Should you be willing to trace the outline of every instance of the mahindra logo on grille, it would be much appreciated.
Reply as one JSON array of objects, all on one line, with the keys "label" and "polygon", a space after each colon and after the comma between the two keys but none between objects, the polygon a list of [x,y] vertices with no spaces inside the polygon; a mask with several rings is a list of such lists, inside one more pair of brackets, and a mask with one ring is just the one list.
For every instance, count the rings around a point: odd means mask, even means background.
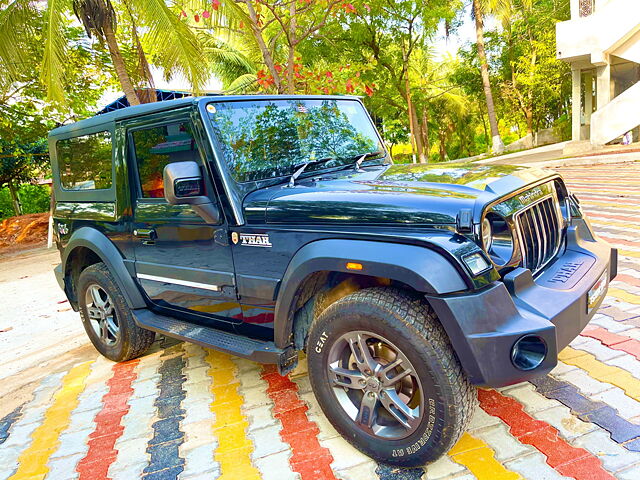
[{"label": "mahindra logo on grille", "polygon": [[522,204],[528,204],[532,202],[542,196],[543,196],[543,191],[538,187],[535,188],[519,196],[518,198]]}]

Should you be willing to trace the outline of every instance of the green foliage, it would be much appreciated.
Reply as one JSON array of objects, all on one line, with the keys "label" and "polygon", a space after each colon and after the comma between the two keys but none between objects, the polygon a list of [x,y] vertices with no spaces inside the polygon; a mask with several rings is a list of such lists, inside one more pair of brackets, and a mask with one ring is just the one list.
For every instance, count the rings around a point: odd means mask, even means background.
[{"label": "green foliage", "polygon": [[44,169],[49,160],[47,153],[47,149],[46,142],[42,139],[29,143],[21,143],[19,139],[15,138],[11,142],[0,137],[0,188],[7,186],[11,183],[16,185],[30,181]]},{"label": "green foliage", "polygon": [[[23,214],[39,213],[48,211],[50,207],[50,187],[43,185],[24,184],[17,190],[22,204]],[[0,189],[0,220],[15,215],[9,189],[5,187]]]},{"label": "green foliage", "polygon": [[[501,10],[501,27],[485,33],[485,37],[494,97],[500,123],[500,132],[506,144],[530,133],[554,126],[558,120],[568,115],[569,101],[571,90],[570,68],[567,64],[556,59],[555,23],[569,18],[569,2],[556,0],[532,0],[530,5],[514,2],[515,8]],[[461,48],[459,58],[451,78],[452,82],[460,86],[484,116],[486,111],[475,44]],[[569,130],[560,129],[563,138],[568,138]]]},{"label": "green foliage", "polygon": [[[113,55],[102,36],[89,40],[72,13],[72,4],[97,7],[113,7],[115,34],[126,72],[134,87],[153,86],[149,66],[160,67],[166,78],[184,76],[197,92],[213,73],[229,93],[283,92],[360,95],[381,128],[388,145],[404,145],[394,151],[394,162],[413,162],[411,139],[422,144],[425,160],[442,161],[486,153],[492,144],[476,44],[465,45],[454,57],[435,59],[432,46],[443,23],[449,33],[469,17],[469,2],[444,0],[354,0],[350,3],[336,0],[188,0],[172,4],[161,0],[50,0],[45,8],[29,0],[0,0],[0,177],[20,184],[46,172],[46,155],[33,155],[35,151],[46,153],[45,133],[56,125],[86,117],[97,109],[97,102],[106,88],[118,85]],[[497,27],[485,32],[489,70],[501,136],[507,143],[539,129],[553,127],[566,138],[570,134],[569,113],[571,82],[569,67],[555,58],[555,23],[570,17],[568,0],[477,0],[486,19],[493,15]],[[265,117],[260,125],[267,140],[276,118]],[[336,124],[318,134],[318,139],[329,141],[328,133],[344,134]],[[414,132],[410,136],[410,107]]]}]

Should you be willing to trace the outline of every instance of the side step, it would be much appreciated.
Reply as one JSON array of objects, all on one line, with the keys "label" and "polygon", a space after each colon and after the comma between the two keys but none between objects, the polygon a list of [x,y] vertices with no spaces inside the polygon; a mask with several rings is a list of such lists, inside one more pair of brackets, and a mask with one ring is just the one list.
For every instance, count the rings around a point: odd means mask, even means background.
[{"label": "side step", "polygon": [[297,363],[298,356],[293,346],[282,349],[277,348],[273,342],[250,339],[244,336],[224,331],[198,325],[174,318],[157,314],[148,309],[137,309],[131,311],[136,323],[139,327],[181,340],[197,344],[203,347],[214,349],[233,355],[249,359],[261,363],[276,364],[280,373],[285,374],[292,370]]}]

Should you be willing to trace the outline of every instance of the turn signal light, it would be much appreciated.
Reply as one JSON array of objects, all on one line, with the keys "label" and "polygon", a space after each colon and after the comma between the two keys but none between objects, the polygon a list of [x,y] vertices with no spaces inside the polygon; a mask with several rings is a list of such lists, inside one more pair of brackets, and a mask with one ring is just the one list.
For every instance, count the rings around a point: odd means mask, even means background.
[{"label": "turn signal light", "polygon": [[363,265],[359,263],[352,262],[348,262],[347,264],[346,262],[346,268],[350,270],[359,270],[357,271],[363,270]]}]

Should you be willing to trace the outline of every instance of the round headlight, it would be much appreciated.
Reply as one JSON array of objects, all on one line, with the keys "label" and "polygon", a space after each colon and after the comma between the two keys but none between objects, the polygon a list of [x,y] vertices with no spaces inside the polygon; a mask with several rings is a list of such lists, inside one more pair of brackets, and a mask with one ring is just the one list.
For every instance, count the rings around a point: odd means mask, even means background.
[{"label": "round headlight", "polygon": [[489,212],[482,222],[481,234],[483,247],[490,257],[493,263],[498,267],[502,267],[508,264],[514,255],[514,233],[509,223],[501,216],[493,212]]},{"label": "round headlight", "polygon": [[485,251],[489,252],[491,248],[493,239],[493,231],[491,223],[489,219],[485,217],[482,223],[481,233],[482,235],[482,240]]}]

